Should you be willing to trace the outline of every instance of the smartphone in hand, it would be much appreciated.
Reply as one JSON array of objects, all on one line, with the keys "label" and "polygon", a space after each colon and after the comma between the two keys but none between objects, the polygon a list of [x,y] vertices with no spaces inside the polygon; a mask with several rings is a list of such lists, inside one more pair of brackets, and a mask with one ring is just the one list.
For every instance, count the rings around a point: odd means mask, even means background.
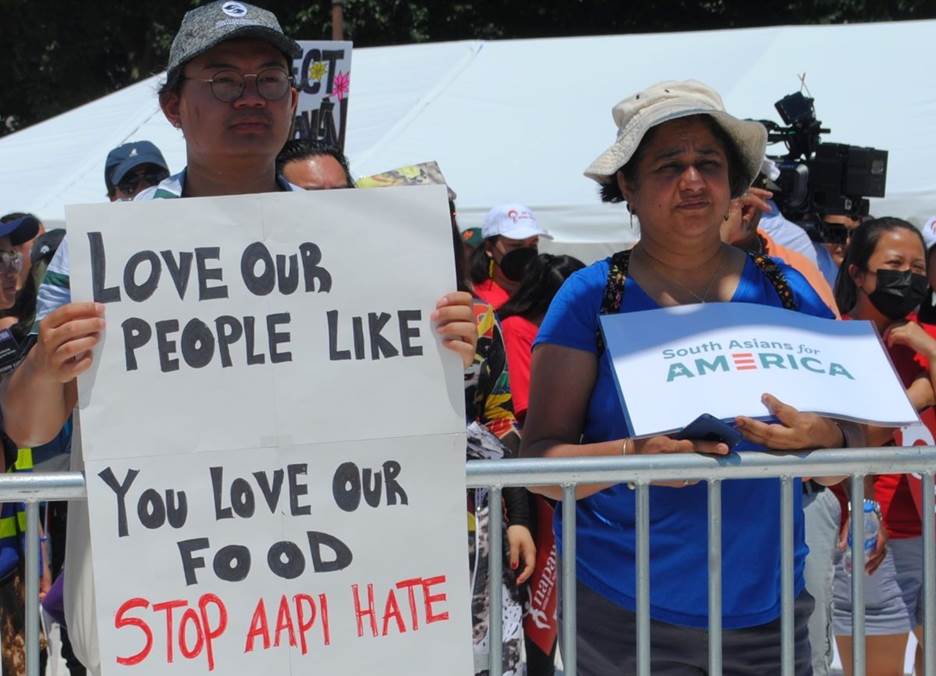
[{"label": "smartphone in hand", "polygon": [[742,441],[742,435],[733,427],[709,414],[702,414],[679,432],[667,435],[671,438],[679,440],[684,439],[698,441],[720,442],[726,444],[731,450]]}]

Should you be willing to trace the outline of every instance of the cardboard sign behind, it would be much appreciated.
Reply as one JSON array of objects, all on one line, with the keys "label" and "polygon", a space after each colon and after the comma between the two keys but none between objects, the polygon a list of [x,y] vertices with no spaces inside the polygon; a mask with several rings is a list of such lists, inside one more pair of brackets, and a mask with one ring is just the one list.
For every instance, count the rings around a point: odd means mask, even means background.
[{"label": "cardboard sign behind", "polygon": [[802,411],[885,426],[902,426],[919,420],[870,322],[829,320],[770,306],[745,303],[707,303],[645,311],[601,316],[601,325],[630,428],[636,437],[679,431],[704,412],[730,422],[735,416],[763,417],[770,416],[760,398],[767,392]]},{"label": "cardboard sign behind", "polygon": [[329,191],[82,206],[68,209],[73,297],[106,303],[107,328],[92,368],[79,383],[101,655],[105,674],[304,673],[436,673],[440,663],[453,673],[472,673],[464,504],[464,393],[460,358],[442,346],[429,318],[438,297],[454,288],[452,247],[444,187],[420,187],[377,191]]},{"label": "cardboard sign behind", "polygon": [[299,92],[299,99],[292,138],[304,138],[320,140],[344,150],[349,104],[352,43],[335,41],[299,41],[304,54],[293,61],[293,73],[295,85]]}]

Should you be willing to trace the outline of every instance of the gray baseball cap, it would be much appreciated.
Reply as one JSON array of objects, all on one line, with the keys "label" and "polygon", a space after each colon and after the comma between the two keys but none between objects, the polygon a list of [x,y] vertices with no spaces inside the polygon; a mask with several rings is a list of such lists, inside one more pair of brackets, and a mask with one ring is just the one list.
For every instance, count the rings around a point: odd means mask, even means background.
[{"label": "gray baseball cap", "polygon": [[171,71],[221,43],[235,38],[255,38],[266,41],[293,59],[300,57],[303,52],[297,42],[285,36],[275,15],[267,10],[242,2],[228,0],[214,2],[201,6],[186,13],[171,46],[167,70]]}]

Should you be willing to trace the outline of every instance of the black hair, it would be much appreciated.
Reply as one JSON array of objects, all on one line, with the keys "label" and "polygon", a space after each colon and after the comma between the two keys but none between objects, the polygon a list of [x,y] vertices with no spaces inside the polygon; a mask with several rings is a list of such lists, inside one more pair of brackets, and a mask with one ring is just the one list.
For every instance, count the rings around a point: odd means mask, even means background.
[{"label": "black hair", "polygon": [[468,282],[465,271],[465,256],[464,247],[458,226],[456,216],[456,209],[454,200],[449,198],[450,217],[453,241],[453,245],[455,260],[456,284],[456,290],[461,291],[470,292],[470,288]]},{"label": "black hair", "polygon": [[852,231],[842,264],[839,270],[835,286],[835,299],[841,314],[850,313],[857,301],[857,287],[848,270],[853,265],[862,270],[866,270],[868,263],[884,233],[892,232],[898,229],[905,229],[914,233],[920,240],[923,250],[926,251],[925,241],[920,230],[907,221],[893,217],[883,217],[864,222]]},{"label": "black hair", "polygon": [[185,79],[184,74],[184,63],[168,71],[166,75],[166,80],[160,86],[157,93],[160,103],[163,103],[165,98],[171,94],[180,94],[183,83]]},{"label": "black hair", "polygon": [[573,257],[565,255],[554,255],[543,253],[532,260],[526,269],[522,282],[506,303],[499,310],[498,314],[501,320],[514,316],[519,316],[535,323],[539,321],[546,312],[553,298],[563,283],[571,274],[584,267],[584,263]]},{"label": "black hair", "polygon": [[[749,187],[749,178],[746,173],[744,159],[737,145],[724,129],[710,115],[700,114],[692,117],[697,117],[703,120],[713,135],[723,146],[727,160],[731,194],[733,198],[740,197]],[[637,185],[637,167],[646,150],[647,146],[651,143],[661,125],[657,125],[646,132],[633,155],[624,166],[618,170],[628,184]],[[600,184],[600,195],[603,202],[615,203],[626,201],[614,174],[607,183]]]},{"label": "black hair", "polygon": [[286,142],[276,158],[277,173],[282,173],[282,169],[288,162],[308,159],[320,156],[330,156],[338,162],[344,173],[347,188],[354,188],[355,184],[352,178],[347,158],[340,149],[333,145],[324,141],[315,139],[294,139]]},{"label": "black hair", "polygon": [[486,244],[495,244],[499,236],[493,236],[485,239],[473,250],[470,257],[468,274],[472,283],[476,284],[484,282],[490,275],[490,258],[486,252]]}]

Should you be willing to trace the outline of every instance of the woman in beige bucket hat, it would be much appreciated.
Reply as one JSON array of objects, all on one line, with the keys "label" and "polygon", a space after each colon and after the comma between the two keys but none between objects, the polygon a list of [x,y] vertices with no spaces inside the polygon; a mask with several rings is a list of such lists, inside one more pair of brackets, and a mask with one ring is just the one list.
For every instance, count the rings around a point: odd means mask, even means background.
[{"label": "woman in beige bucket hat", "polygon": [[[761,124],[738,120],[727,113],[718,94],[704,84],[691,82],[662,82],[618,103],[612,110],[618,138],[584,173],[601,184],[605,201],[626,201],[628,209],[641,220],[641,240],[633,250],[598,262],[574,274],[557,294],[541,327],[534,350],[529,410],[524,432],[525,456],[572,457],[688,452],[728,454],[727,443],[655,438],[633,440],[617,394],[609,360],[598,336],[599,314],[714,301],[768,304],[829,318],[833,315],[800,274],[783,264],[763,257],[755,258],[721,242],[719,232],[732,198],[744,194],[759,170],[767,137]],[[725,482],[723,488],[722,615],[723,673],[761,675],[780,672],[780,482],[766,479]],[[577,492],[577,655],[580,674],[631,674],[636,672],[635,493],[624,484],[581,486]],[[656,675],[708,673],[707,526],[707,486],[683,481],[650,489],[650,560],[651,672]],[[802,413],[765,394],[764,409],[778,418],[775,425],[739,417],[734,426],[743,436],[737,450],[831,448],[861,441],[857,427]],[[794,489],[795,674],[811,674],[807,622],[813,599],[805,592],[802,571],[805,553],[800,489]],[[542,492],[561,500],[561,490],[551,486]],[[649,386],[642,394],[659,397]]]}]

